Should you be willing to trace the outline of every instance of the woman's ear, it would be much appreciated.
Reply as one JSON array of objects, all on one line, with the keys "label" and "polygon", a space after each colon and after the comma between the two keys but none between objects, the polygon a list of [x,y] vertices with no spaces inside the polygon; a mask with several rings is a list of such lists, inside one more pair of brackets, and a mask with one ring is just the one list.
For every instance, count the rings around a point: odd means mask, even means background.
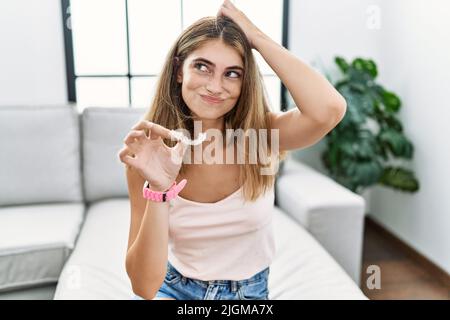
[{"label": "woman's ear", "polygon": [[182,72],[182,68],[183,66],[181,62],[179,57],[177,56],[175,56],[173,60],[175,70],[176,70],[177,77],[177,81],[178,83],[182,83],[183,74]]},{"label": "woman's ear", "polygon": [[177,81],[178,83],[182,83],[183,75],[181,68],[177,71]]}]

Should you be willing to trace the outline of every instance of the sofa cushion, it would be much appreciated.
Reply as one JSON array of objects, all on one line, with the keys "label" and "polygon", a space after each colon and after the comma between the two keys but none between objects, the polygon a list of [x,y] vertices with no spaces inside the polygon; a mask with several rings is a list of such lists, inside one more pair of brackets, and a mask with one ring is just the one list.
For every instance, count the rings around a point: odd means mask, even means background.
[{"label": "sofa cushion", "polygon": [[56,282],[65,263],[75,243],[83,218],[84,204],[80,203],[68,204],[43,204],[39,205],[6,207],[0,208],[0,291],[4,291],[43,283]]},{"label": "sofa cushion", "polygon": [[78,114],[71,106],[24,106],[0,107],[0,174],[1,178],[0,189],[0,206],[53,202],[79,202],[82,198],[80,166]]},{"label": "sofa cushion", "polygon": [[[130,282],[125,269],[125,261],[129,227],[129,199],[113,199],[95,203],[88,211],[87,218],[76,247],[65,267],[59,280],[55,294],[55,299],[131,299],[133,295]],[[277,252],[271,267],[269,279],[269,299],[367,299],[352,280],[324,249],[315,240],[308,232],[283,212],[275,207],[274,214],[274,230]],[[74,274],[80,275],[74,279]]]},{"label": "sofa cushion", "polygon": [[87,213],[84,224],[79,236],[76,247],[62,271],[55,293],[54,299],[130,299],[132,293],[131,286],[125,268],[125,262],[128,238],[130,212],[128,199],[121,199],[117,198],[97,202],[92,204]]},{"label": "sofa cushion", "polygon": [[82,116],[82,128],[83,170],[85,198],[87,202],[115,197],[128,197],[128,192],[124,166],[117,157],[119,151],[123,146],[123,140],[132,127],[144,114],[146,108],[121,108],[91,107],[84,109]]}]

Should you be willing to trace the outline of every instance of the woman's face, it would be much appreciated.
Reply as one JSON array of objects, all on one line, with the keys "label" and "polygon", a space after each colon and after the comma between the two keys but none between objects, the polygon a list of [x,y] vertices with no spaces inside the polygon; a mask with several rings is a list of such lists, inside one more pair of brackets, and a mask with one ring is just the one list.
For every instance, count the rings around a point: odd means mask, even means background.
[{"label": "woman's face", "polygon": [[214,40],[207,43],[193,52],[185,59],[182,69],[177,76],[177,82],[182,84],[182,97],[196,119],[215,120],[220,118],[234,107],[240,95],[244,70],[242,59],[237,51],[231,47],[226,45],[220,40]]}]

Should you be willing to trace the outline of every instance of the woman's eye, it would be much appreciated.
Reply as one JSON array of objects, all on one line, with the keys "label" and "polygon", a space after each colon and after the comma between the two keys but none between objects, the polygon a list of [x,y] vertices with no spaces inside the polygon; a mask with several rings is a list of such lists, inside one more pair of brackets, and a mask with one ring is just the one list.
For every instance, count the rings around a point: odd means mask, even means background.
[{"label": "woman's eye", "polygon": [[236,75],[231,78],[239,78],[241,76],[240,73],[233,71],[229,71],[228,74],[230,73],[234,73]]},{"label": "woman's eye", "polygon": [[195,66],[195,68],[200,69],[198,70],[203,71],[205,70],[200,70],[201,66],[204,66],[206,68],[206,72],[207,70],[206,65],[201,63],[196,63]]}]

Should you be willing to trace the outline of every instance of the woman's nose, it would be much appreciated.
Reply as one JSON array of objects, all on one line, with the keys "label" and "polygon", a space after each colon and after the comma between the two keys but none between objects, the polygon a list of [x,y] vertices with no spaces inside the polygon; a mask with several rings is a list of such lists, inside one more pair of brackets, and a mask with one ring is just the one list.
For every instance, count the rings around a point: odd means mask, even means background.
[{"label": "woman's nose", "polygon": [[211,76],[209,81],[207,84],[206,89],[210,92],[215,94],[220,93],[221,93],[223,89],[222,86],[222,80],[221,76],[213,76],[215,75]]}]

